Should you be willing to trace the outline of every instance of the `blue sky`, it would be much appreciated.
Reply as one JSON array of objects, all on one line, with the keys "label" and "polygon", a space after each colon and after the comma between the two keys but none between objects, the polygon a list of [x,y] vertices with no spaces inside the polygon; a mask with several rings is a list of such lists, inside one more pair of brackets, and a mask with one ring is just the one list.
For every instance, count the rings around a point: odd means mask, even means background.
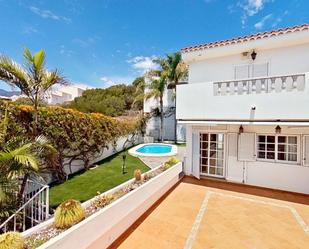
[{"label": "blue sky", "polygon": [[[153,67],[152,58],[176,51],[187,46],[267,30],[309,22],[309,0],[303,0],[149,0],[56,0],[50,1],[36,0],[0,0],[1,13],[0,18],[0,53],[11,57],[18,62],[22,62],[22,51],[24,47],[29,47],[31,51],[36,51],[43,47],[46,51],[48,68],[59,68],[64,75],[74,83],[81,83],[97,87],[104,87],[117,83],[128,83],[148,69]],[[9,89],[4,82],[0,83],[0,88]]]}]

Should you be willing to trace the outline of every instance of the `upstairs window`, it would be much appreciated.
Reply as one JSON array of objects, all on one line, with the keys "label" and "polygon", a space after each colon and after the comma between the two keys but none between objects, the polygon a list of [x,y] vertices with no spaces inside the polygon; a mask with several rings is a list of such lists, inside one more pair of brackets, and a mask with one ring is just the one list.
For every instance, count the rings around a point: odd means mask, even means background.
[{"label": "upstairs window", "polygon": [[255,64],[250,64],[235,66],[234,73],[234,78],[236,79],[240,79],[255,78],[267,76],[269,75],[269,63],[261,63],[257,64],[253,63]]}]

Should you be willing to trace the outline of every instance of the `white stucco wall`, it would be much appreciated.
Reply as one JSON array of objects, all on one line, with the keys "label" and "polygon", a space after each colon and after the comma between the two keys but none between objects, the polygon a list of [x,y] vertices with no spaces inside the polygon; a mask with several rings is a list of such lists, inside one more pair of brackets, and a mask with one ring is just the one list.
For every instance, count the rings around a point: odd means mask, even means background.
[{"label": "white stucco wall", "polygon": [[[132,140],[132,135],[127,136],[129,137],[130,142],[125,142],[127,141],[127,137],[121,137],[117,140],[115,148],[112,144],[108,144],[108,148],[104,148],[101,152],[94,156],[95,157],[91,160],[91,164],[94,164],[106,158],[134,145],[136,145],[143,142],[141,136],[134,136]],[[73,174],[80,171],[84,168],[84,164],[82,160],[74,160],[71,165],[71,167],[67,164],[69,160],[65,160],[64,165],[65,163],[64,170],[67,175]],[[50,175],[44,175],[44,178],[47,183],[51,183],[53,180]]]},{"label": "white stucco wall", "polygon": [[[264,39],[252,42],[247,42],[229,46],[225,46],[187,53],[183,53],[183,58],[189,65],[189,84],[177,86],[177,104],[176,115],[177,119],[197,119],[201,120],[210,119],[267,119],[271,120],[278,119],[309,119],[307,108],[309,101],[309,64],[308,60],[309,56],[309,31],[302,32]],[[216,95],[214,92],[214,86],[213,82],[219,82],[235,79],[235,66],[246,65],[260,65],[264,63],[268,63],[268,76],[279,76],[301,74],[305,74],[305,84],[304,89],[294,89],[289,92],[284,84],[279,90],[264,91],[261,93],[254,92],[250,93],[236,94]],[[253,61],[250,56],[251,50],[255,50],[257,54],[256,59]],[[243,57],[242,52],[250,52],[248,57]],[[251,107],[256,107],[255,113],[251,113]]]},{"label": "white stucco wall", "polygon": [[283,75],[307,72],[309,71],[309,65],[308,61],[309,55],[309,44],[303,44],[295,46],[279,48],[275,48],[264,50],[257,50],[257,56],[255,60],[244,58],[240,53],[222,57],[207,59],[202,61],[190,62],[189,67],[189,84],[194,83],[203,83],[216,81],[233,80],[234,78],[234,70],[235,66],[250,64],[250,65],[254,64],[269,63],[269,75]]},{"label": "white stucco wall", "polygon": [[[241,95],[236,94],[232,95],[215,96],[212,83],[203,83],[189,84],[177,86],[177,103],[176,116],[179,121],[179,119],[216,120],[246,120],[253,119],[258,120],[297,119],[309,119],[308,105],[309,101],[309,73],[305,73],[305,89],[301,90],[286,91],[278,92],[273,91],[269,93],[253,93],[249,94],[245,93]],[[253,113],[251,110],[252,107],[256,107]]]},{"label": "white stucco wall", "polygon": [[[199,151],[192,149],[194,147],[192,143],[192,134],[195,132],[221,132],[225,134],[225,179],[229,181],[239,182],[243,182],[246,184],[284,190],[288,191],[305,193],[309,194],[309,186],[308,182],[309,176],[309,167],[302,165],[303,154],[302,137],[305,135],[309,135],[309,127],[302,127],[304,128],[283,126],[282,127],[281,135],[298,135],[300,139],[298,151],[299,153],[299,162],[295,164],[272,162],[262,161],[258,159],[251,162],[243,162],[238,160],[237,157],[230,156],[227,150],[229,143],[233,142],[228,140],[228,133],[238,134],[239,125],[231,125],[209,126],[202,125],[198,126],[187,125],[187,155],[184,172],[188,175],[193,174],[193,167],[199,167],[198,163],[194,163],[193,157],[199,157]],[[275,134],[275,126],[254,126],[244,125],[244,131],[247,132],[259,134]],[[235,146],[237,152],[237,142]]]}]

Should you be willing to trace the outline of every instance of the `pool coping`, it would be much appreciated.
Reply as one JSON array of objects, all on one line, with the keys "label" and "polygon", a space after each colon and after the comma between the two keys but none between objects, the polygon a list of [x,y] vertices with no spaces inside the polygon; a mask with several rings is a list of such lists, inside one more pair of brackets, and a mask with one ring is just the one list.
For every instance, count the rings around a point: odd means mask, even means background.
[{"label": "pool coping", "polygon": [[[136,157],[140,156],[141,157],[164,157],[173,156],[177,155],[178,151],[178,150],[177,146],[172,144],[158,143],[142,143],[144,144],[140,144],[132,148],[128,151],[129,154]],[[146,153],[148,154],[137,152],[137,150],[146,145],[167,145],[172,147],[171,152],[158,154],[154,153]]]}]

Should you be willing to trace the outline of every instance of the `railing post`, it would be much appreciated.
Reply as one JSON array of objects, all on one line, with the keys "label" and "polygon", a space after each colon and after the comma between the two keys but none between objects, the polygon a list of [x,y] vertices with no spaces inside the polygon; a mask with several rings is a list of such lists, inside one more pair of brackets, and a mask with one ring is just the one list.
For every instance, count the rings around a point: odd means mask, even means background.
[{"label": "railing post", "polygon": [[46,215],[45,213],[46,217],[44,218],[48,219],[49,217],[49,186],[47,186],[46,189],[46,199],[45,203],[46,207]]}]

